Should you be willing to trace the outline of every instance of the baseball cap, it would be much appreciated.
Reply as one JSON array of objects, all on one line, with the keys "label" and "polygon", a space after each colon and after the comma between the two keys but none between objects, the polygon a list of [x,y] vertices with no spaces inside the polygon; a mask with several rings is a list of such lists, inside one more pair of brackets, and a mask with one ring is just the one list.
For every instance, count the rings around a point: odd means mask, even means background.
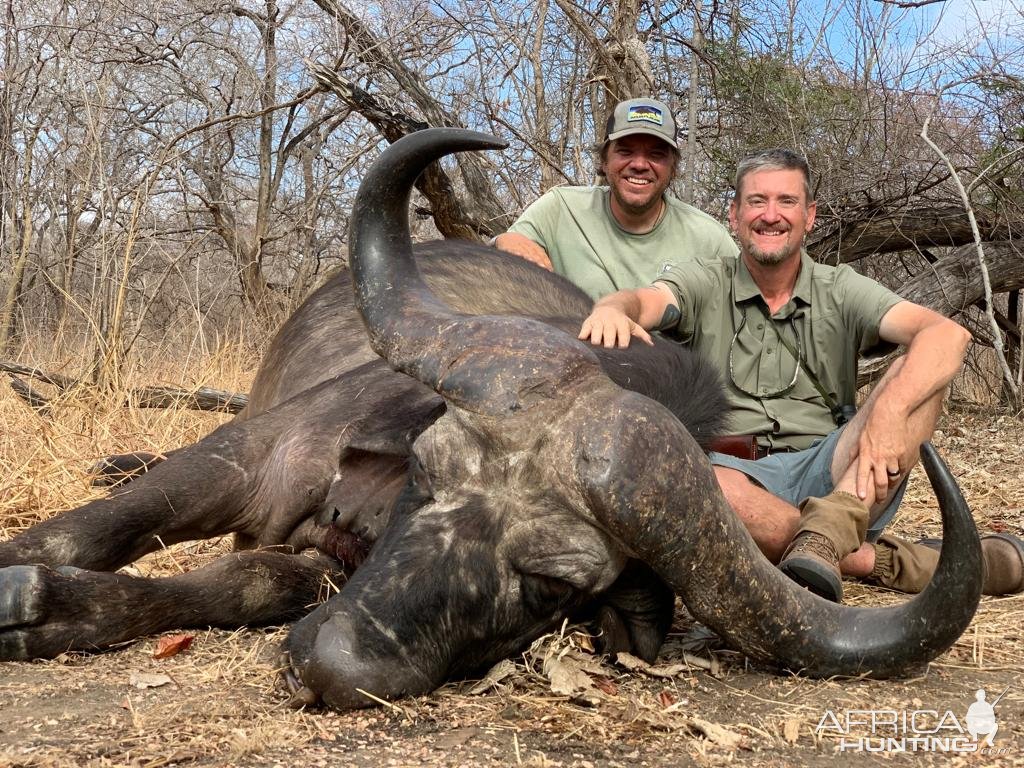
[{"label": "baseball cap", "polygon": [[645,134],[655,136],[678,149],[675,121],[669,108],[663,102],[650,98],[635,98],[618,103],[607,123],[605,144],[610,141],[634,134]]}]

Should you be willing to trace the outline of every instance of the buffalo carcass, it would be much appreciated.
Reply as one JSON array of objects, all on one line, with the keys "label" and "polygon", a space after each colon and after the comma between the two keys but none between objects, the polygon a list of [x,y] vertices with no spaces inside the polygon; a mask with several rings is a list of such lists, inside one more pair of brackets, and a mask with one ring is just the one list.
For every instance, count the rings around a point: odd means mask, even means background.
[{"label": "buffalo carcass", "polygon": [[[596,350],[574,339],[589,302],[562,280],[487,248],[455,243],[432,244],[417,270],[408,232],[408,201],[415,178],[428,163],[450,152],[498,146],[490,137],[448,128],[415,133],[387,149],[362,184],[353,213],[351,264],[356,300],[374,348],[400,376],[367,352],[341,276],[310,298],[280,332],[263,364],[247,412],[108,497],[43,522],[0,547],[0,658],[21,659],[105,646],[166,628],[201,625],[231,626],[294,619],[314,600],[325,574],[340,577],[344,563],[358,566],[340,590],[293,626],[285,647],[293,701],[353,709],[384,699],[430,691],[450,677],[470,674],[513,652],[596,597],[611,643],[652,656],[661,642],[673,590],[695,616],[750,657],[814,675],[898,675],[915,670],[950,646],[969,624],[981,593],[980,545],[965,503],[936,456],[926,449],[923,458],[942,508],[946,542],[934,580],[922,594],[898,606],[867,610],[834,605],[798,588],[765,560],[723,499],[697,439],[716,430],[723,405],[716,378],[674,344],[633,345],[628,352]],[[248,548],[202,569],[167,579],[141,579],[109,572],[166,543],[231,532]],[[316,558],[294,553],[309,546],[320,551]]]}]

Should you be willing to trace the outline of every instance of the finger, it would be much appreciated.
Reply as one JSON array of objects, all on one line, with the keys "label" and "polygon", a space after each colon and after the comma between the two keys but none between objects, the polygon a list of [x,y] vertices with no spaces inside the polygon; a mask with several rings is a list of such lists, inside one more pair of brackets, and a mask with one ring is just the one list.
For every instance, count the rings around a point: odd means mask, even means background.
[{"label": "finger", "polygon": [[584,320],[577,339],[588,341],[593,344],[599,343],[595,339],[596,327],[590,316]]},{"label": "finger", "polygon": [[646,344],[653,347],[653,340],[648,332],[643,327],[636,323],[633,323],[631,330],[632,335],[641,340]]},{"label": "finger", "polygon": [[609,349],[617,346],[618,326],[617,322],[612,321],[604,324],[602,330],[602,337],[603,346]]},{"label": "finger", "polygon": [[618,334],[618,346],[623,349],[627,348],[631,342],[635,323],[627,319],[626,322],[618,326],[617,330]]},{"label": "finger", "polygon": [[871,480],[871,466],[870,462],[866,461],[862,455],[858,462],[856,489],[858,497],[864,501],[867,497],[869,484]]},{"label": "finger", "polygon": [[875,501],[883,499],[888,495],[889,489],[888,474],[879,467],[876,467],[874,471],[875,477]]}]

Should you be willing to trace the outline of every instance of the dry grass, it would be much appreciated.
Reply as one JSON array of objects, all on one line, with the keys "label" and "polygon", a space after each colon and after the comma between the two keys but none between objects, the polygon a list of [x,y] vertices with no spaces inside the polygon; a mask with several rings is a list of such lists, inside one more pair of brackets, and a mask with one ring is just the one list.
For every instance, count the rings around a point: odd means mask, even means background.
[{"label": "dry grass", "polygon": [[[97,656],[71,655],[53,662],[0,665],[0,766],[88,765],[93,766],[234,765],[528,765],[537,766],[714,765],[739,761],[752,765],[827,765],[835,761],[836,741],[814,733],[825,710],[872,708],[951,710],[961,715],[980,686],[993,695],[1010,686],[998,709],[1001,729],[997,744],[1008,750],[995,757],[973,756],[971,765],[1024,765],[1024,596],[984,600],[971,629],[919,679],[896,682],[809,680],[748,668],[744,660],[695,636],[683,612],[656,670],[601,663],[590,654],[586,637],[568,630],[540,641],[482,693],[471,693],[473,682],[451,684],[430,696],[351,714],[293,712],[285,708],[275,672],[276,649],[285,631],[197,632],[191,650],[169,660],[152,659],[153,639]],[[0,537],[9,538],[27,526],[97,495],[88,485],[87,469],[98,457],[128,449],[165,450],[191,442],[225,419],[220,416],[186,411],[123,409],[116,395],[99,402],[88,393],[74,393],[56,402],[47,420],[32,412],[8,390],[0,394]],[[982,529],[1024,533],[1024,422],[1003,413],[956,411],[946,417],[936,443],[960,480]],[[163,359],[133,373],[133,384],[212,385],[245,392],[255,369],[255,357],[225,346],[221,351]],[[938,533],[937,510],[922,476],[914,479],[895,529],[911,536]],[[155,575],[189,569],[225,550],[226,541],[175,546],[144,560],[138,572]],[[552,688],[554,668],[582,668],[593,689],[568,694]],[[850,583],[849,603],[879,605],[904,598]],[[171,684],[140,691],[128,684],[132,672],[165,672]],[[965,760],[941,755],[914,755],[915,764]],[[63,358],[39,356],[32,364],[59,370]]]},{"label": "dry grass", "polygon": [[[55,395],[45,417],[30,410],[8,387],[0,391],[0,465],[5,469],[0,479],[0,536],[8,538],[20,530],[63,509],[78,505],[103,492],[90,488],[88,472],[91,466],[104,456],[136,449],[157,453],[192,443],[226,420],[227,416],[188,410],[127,408],[125,390],[98,395],[94,389],[81,388],[62,393],[48,391],[45,384],[32,383],[47,395]],[[227,345],[201,356],[158,354],[126,373],[126,388],[134,382],[192,388],[207,384],[228,391],[247,392],[258,362],[256,355],[239,353],[239,345]],[[68,353],[58,358],[32,354],[26,364],[76,377],[78,369],[67,361],[74,356]]]}]

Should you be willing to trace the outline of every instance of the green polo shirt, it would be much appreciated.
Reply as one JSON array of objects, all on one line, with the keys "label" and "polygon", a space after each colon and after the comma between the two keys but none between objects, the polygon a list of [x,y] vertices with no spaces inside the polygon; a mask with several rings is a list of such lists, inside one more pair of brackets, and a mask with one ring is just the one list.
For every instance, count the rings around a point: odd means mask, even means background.
[{"label": "green polo shirt", "polygon": [[672,266],[657,278],[674,292],[683,314],[674,334],[714,362],[722,372],[732,406],[731,431],[735,434],[759,434],[764,446],[803,449],[836,427],[827,404],[779,337],[804,356],[801,366],[809,368],[836,403],[854,404],[858,356],[879,345],[879,325],[886,312],[903,299],[896,294],[845,265],[835,267],[814,263],[805,252],[791,300],[770,317],[767,305],[741,258],[702,260]]},{"label": "green polo shirt", "polygon": [[665,214],[650,232],[638,235],[627,232],[618,225],[611,212],[608,187],[559,187],[550,190],[529,206],[508,231],[521,234],[543,247],[550,257],[555,272],[567,278],[595,300],[616,291],[650,285],[666,266],[699,257],[714,259],[734,256],[738,250],[727,230],[717,220],[667,194]]}]

